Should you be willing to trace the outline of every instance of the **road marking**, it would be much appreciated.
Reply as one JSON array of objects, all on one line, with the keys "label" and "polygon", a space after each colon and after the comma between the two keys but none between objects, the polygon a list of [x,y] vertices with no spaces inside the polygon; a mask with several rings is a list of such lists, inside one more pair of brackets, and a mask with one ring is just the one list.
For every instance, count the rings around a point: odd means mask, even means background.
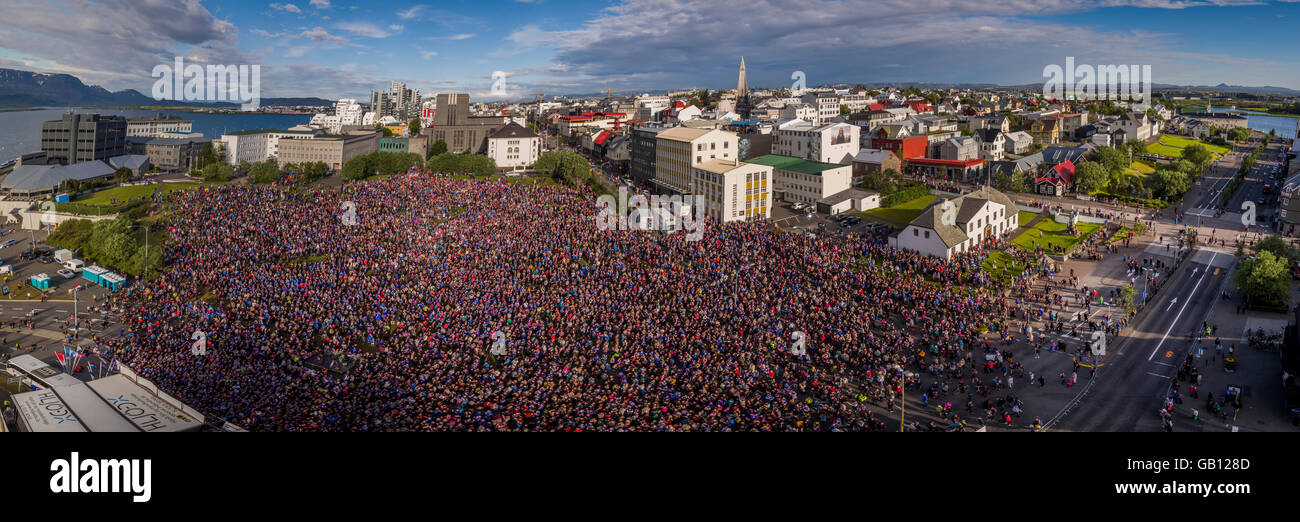
[{"label": "road marking", "polygon": [[[1195,293],[1209,272],[1208,271],[1202,274],[1201,278],[1197,282],[1193,289],[1189,293],[1180,310],[1176,315],[1175,319],[1170,323],[1169,327],[1162,338],[1147,360],[1152,360],[1167,338],[1173,327],[1180,318],[1188,303],[1192,302],[1192,297]],[[1218,252],[1212,252],[1211,264]]]},{"label": "road marking", "polygon": [[1168,377],[1164,375],[1151,372],[1147,372],[1147,374],[1165,379],[1169,378]]},{"label": "road marking", "polygon": [[1169,307],[1167,307],[1166,311],[1168,311],[1179,301],[1176,297],[1172,299],[1171,300]]},{"label": "road marking", "polygon": [[1172,364],[1159,361],[1152,361],[1156,364],[1172,367],[1175,365],[1172,365]]}]

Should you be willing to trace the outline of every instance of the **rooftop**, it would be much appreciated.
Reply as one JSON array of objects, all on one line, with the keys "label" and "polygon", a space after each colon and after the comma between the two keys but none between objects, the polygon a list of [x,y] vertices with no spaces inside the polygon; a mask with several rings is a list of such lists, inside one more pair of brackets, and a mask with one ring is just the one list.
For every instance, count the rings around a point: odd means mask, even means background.
[{"label": "rooftop", "polygon": [[788,156],[770,154],[749,159],[747,162],[770,166],[775,169],[813,175],[819,175],[828,170],[849,167],[848,165],[821,162]]}]

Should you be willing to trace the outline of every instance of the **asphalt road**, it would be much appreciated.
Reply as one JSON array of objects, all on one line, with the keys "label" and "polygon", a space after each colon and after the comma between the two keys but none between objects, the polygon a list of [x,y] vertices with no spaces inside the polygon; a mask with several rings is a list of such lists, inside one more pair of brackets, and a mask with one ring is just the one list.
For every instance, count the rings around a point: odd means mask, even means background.
[{"label": "asphalt road", "polygon": [[1170,381],[1191,347],[1191,335],[1209,315],[1229,281],[1229,268],[1235,260],[1230,254],[1209,250],[1202,250],[1194,253],[1175,274],[1164,290],[1154,297],[1146,313],[1123,340],[1110,348],[1087,393],[1057,424],[1053,429],[1068,431],[1159,431],[1161,422],[1158,413],[1168,392]]}]

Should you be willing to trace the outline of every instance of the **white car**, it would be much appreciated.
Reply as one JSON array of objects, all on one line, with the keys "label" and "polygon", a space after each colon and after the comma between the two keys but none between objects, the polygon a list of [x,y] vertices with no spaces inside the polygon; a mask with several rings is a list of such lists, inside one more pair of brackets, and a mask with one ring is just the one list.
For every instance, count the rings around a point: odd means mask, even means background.
[{"label": "white car", "polygon": [[61,269],[57,271],[57,273],[67,279],[71,279],[75,278],[75,274],[71,271],[67,269]]}]

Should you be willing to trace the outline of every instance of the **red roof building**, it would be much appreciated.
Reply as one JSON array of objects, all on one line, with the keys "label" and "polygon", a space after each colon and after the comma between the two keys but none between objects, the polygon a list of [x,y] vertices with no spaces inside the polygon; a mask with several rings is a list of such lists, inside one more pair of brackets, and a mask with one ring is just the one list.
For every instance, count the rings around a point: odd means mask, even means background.
[{"label": "red roof building", "polygon": [[981,158],[966,160],[945,160],[926,158],[908,159],[906,170],[912,173],[938,179],[965,181],[977,180],[984,171],[987,162]]},{"label": "red roof building", "polygon": [[929,141],[928,136],[916,136],[898,139],[890,139],[885,129],[877,128],[871,136],[871,143],[873,148],[888,150],[895,153],[901,158],[905,160],[924,157],[929,147]]},{"label": "red roof building", "polygon": [[1076,168],[1073,162],[1068,159],[1057,164],[1047,171],[1043,176],[1036,178],[1035,183],[1035,192],[1042,194],[1058,196],[1062,196],[1071,184],[1075,174]]}]

